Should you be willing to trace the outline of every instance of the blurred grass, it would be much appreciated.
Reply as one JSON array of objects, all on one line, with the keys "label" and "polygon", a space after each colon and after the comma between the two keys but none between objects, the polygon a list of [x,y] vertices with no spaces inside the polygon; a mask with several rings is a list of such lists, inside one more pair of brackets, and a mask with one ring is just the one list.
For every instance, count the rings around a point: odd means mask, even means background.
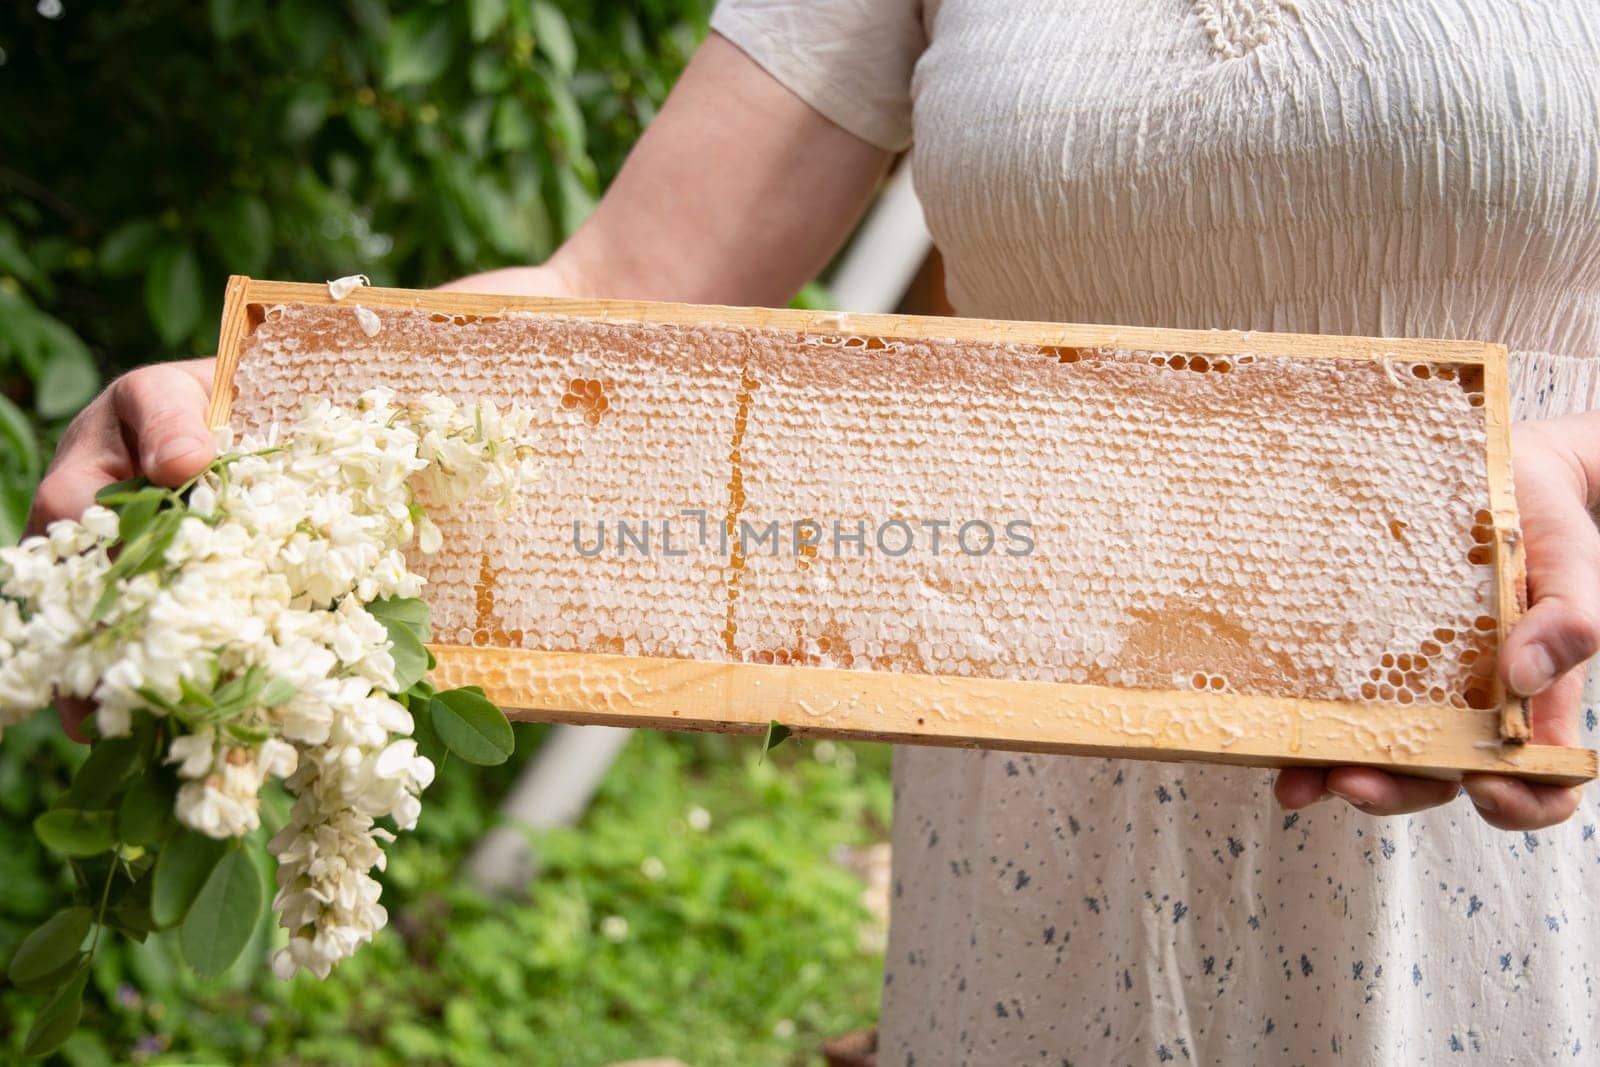
[{"label": "blurred grass", "polygon": [[[646,1056],[675,1056],[691,1064],[811,1065],[823,1039],[874,1022],[883,957],[862,932],[871,927],[860,880],[835,861],[835,849],[884,839],[889,815],[888,751],[884,746],[790,742],[761,759],[758,739],[641,732],[633,736],[581,826],[536,838],[543,869],[524,905],[487,900],[460,884],[457,872],[508,777],[454,763],[427,796],[421,826],[392,846],[384,899],[394,907],[389,929],[327,979],[273,980],[259,953],[247,958],[218,989],[181,972],[161,938],[114,953],[97,970],[105,1003],[93,1005],[67,1054],[72,1063],[461,1064],[597,1065]],[[519,726],[519,751],[532,751],[545,728]]]}]

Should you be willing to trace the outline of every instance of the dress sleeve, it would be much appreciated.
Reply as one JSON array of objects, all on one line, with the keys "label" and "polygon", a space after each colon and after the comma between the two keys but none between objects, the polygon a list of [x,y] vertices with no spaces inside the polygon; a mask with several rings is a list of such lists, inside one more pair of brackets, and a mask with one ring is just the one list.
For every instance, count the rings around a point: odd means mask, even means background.
[{"label": "dress sleeve", "polygon": [[911,139],[911,81],[914,64],[927,44],[918,0],[721,0],[711,18],[711,28],[732,42],[781,83],[830,120],[864,140],[894,152],[905,148]]}]

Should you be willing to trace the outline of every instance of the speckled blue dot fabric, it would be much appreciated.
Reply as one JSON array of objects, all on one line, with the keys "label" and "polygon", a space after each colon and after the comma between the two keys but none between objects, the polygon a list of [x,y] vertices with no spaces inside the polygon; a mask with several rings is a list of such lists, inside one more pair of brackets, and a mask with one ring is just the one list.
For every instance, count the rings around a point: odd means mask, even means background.
[{"label": "speckled blue dot fabric", "polygon": [[1595,1046],[1596,909],[1582,883],[1600,873],[1599,814],[1591,801],[1569,824],[1539,833],[1507,834],[1485,828],[1465,800],[1427,814],[1376,820],[1330,799],[1301,812],[1284,812],[1272,799],[1270,773],[1246,770],[902,748],[899,758],[891,935],[886,968],[885,1063],[1425,1063],[1460,1052],[1463,1062],[1596,1061],[1583,1058]]}]

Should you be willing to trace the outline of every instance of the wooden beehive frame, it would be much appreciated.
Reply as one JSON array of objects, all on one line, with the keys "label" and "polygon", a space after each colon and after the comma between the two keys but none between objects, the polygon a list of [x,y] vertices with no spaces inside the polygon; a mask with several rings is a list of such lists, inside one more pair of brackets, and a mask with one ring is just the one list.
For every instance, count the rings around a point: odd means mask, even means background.
[{"label": "wooden beehive frame", "polygon": [[[790,666],[450,645],[434,647],[439,685],[480,684],[516,717],[544,721],[761,734],[774,719],[804,736],[1262,766],[1368,765],[1410,774],[1455,778],[1465,771],[1491,771],[1538,781],[1578,784],[1596,777],[1596,755],[1588,750],[1529,744],[1526,706],[1496,690],[1494,711],[1465,711],[1445,706],[1308,700]],[[1509,404],[1505,348],[1483,343],[1095,326],[850,314],[848,332],[888,338],[949,338],[1085,348],[1103,347],[1225,355],[1267,350],[1282,356],[1481,366],[1487,437],[1486,458],[1502,641],[1525,607],[1522,550],[1511,478]],[[458,314],[545,313],[602,320],[685,324],[708,322],[806,332],[839,332],[839,314],[624,301],[574,300],[364,288],[350,302],[372,307]],[[228,421],[235,390],[231,383],[245,343],[267,305],[333,303],[326,286],[234,279],[228,285],[210,418],[215,426]],[[1388,748],[1372,739],[1390,736],[1397,719],[1415,727],[1422,743]],[[1074,707],[1114,707],[1122,726],[1113,729],[1073,714]],[[1209,728],[1176,713],[1200,701],[1207,704]]]}]

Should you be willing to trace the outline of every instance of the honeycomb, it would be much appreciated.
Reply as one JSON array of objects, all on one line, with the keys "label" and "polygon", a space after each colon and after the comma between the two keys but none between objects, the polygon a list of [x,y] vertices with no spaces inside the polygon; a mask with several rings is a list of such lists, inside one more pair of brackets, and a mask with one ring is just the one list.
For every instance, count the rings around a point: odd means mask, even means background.
[{"label": "honeycomb", "polygon": [[473,507],[437,516],[446,548],[413,564],[428,578],[436,639],[442,643],[1368,702],[1490,708],[1498,615],[1481,372],[1477,366],[1247,353],[1229,356],[798,332],[720,324],[650,324],[519,313],[479,316],[387,308],[373,337],[348,306],[285,304],[258,309],[235,375],[234,425],[255,431],[289,419],[312,392],[346,403],[371,385],[520,402],[543,414],[542,474],[521,511],[507,517]]}]

